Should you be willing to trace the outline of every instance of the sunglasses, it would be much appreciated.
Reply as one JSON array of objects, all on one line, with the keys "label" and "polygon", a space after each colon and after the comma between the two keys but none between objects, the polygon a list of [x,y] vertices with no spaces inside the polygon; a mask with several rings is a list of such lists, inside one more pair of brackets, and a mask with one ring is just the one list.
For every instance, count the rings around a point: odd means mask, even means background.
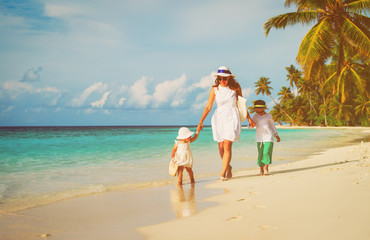
[{"label": "sunglasses", "polygon": [[265,112],[265,110],[255,110],[256,113],[261,113]]},{"label": "sunglasses", "polygon": [[220,77],[220,81],[228,81],[229,79],[229,77]]}]

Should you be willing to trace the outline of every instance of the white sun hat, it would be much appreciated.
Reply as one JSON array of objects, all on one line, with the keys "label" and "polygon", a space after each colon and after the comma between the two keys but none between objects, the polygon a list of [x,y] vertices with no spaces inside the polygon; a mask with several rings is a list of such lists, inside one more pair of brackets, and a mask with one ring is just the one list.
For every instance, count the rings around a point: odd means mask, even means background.
[{"label": "white sun hat", "polygon": [[226,77],[231,76],[235,78],[236,76],[232,74],[231,73],[228,67],[224,66],[222,66],[218,68],[218,70],[217,74],[214,74],[214,76],[219,76]]},{"label": "white sun hat", "polygon": [[192,132],[186,127],[181,127],[178,132],[178,134],[177,139],[181,140],[182,139],[186,139],[190,137],[195,133],[193,132]]}]

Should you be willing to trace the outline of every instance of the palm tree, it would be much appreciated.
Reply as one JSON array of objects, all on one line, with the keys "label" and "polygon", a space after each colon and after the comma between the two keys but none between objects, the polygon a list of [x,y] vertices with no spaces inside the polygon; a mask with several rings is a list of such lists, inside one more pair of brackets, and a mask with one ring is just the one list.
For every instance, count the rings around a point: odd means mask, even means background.
[{"label": "palm tree", "polygon": [[335,117],[338,120],[342,120],[343,118],[346,122],[347,126],[351,125],[349,123],[353,116],[352,111],[352,106],[347,104],[342,103],[338,95],[335,95],[331,102],[330,101],[329,109],[331,116]]},{"label": "palm tree", "polygon": [[318,114],[312,102],[312,97],[311,95],[313,91],[313,87],[311,83],[306,80],[302,78],[301,78],[298,84],[298,93],[299,93],[304,96],[306,96],[306,97],[310,104],[310,108],[313,109],[316,115],[317,117],[318,115]]},{"label": "palm tree", "polygon": [[[314,24],[301,42],[297,56],[297,60],[304,70],[306,79],[312,79],[311,74],[327,62],[332,57],[335,49],[337,53],[335,77],[336,81],[343,82],[340,77],[346,77],[342,68],[354,75],[351,80],[358,82],[358,74],[353,73],[353,71],[348,69],[348,60],[351,59],[352,55],[345,56],[346,53],[352,52],[356,52],[365,57],[370,58],[370,18],[367,17],[370,7],[370,0],[286,0],[285,5],[289,7],[292,3],[297,6],[297,11],[283,14],[270,18],[264,25],[264,29],[267,37],[271,28],[284,29],[287,25],[304,24]],[[340,83],[336,88],[340,91],[344,88]],[[342,98],[342,103],[346,99]]]},{"label": "palm tree", "polygon": [[274,121],[278,123],[280,125],[282,125],[283,120],[284,122],[284,117],[283,113],[280,108],[279,108],[276,106],[274,106],[272,110],[270,112],[272,116]]},{"label": "palm tree", "polygon": [[355,106],[355,115],[358,116],[363,116],[367,118],[369,118],[370,110],[369,112],[370,105],[370,101],[367,97],[363,95],[359,95],[354,101],[356,105]]},{"label": "palm tree", "polygon": [[263,96],[265,94],[269,96],[275,104],[277,106],[286,114],[291,121],[291,125],[292,123],[293,125],[294,121],[285,110],[280,107],[278,103],[271,97],[271,92],[269,91],[273,88],[268,85],[272,82],[269,81],[269,78],[264,77],[260,77],[259,81],[254,83],[256,88],[255,92],[258,96],[261,92]]},{"label": "palm tree", "polygon": [[298,80],[301,76],[301,72],[292,65],[289,65],[291,66],[285,68],[288,72],[287,77],[287,81],[289,81],[289,84],[292,88],[293,94],[294,92],[294,85],[298,86],[297,85]]},{"label": "palm tree", "polygon": [[277,98],[279,99],[281,103],[283,103],[290,99],[293,99],[293,96],[291,91],[290,88],[288,88],[284,86],[283,86],[279,93],[277,94],[282,97]]}]

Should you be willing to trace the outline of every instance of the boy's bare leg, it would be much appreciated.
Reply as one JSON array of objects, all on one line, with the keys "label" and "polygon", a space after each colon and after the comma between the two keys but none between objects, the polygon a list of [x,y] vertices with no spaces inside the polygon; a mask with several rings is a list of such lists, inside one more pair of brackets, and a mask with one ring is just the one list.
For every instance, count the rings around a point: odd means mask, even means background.
[{"label": "boy's bare leg", "polygon": [[269,175],[269,171],[267,163],[264,168],[264,173],[265,171],[264,175]]},{"label": "boy's bare leg", "polygon": [[259,176],[263,176],[264,174],[264,167],[260,167],[260,172]]}]

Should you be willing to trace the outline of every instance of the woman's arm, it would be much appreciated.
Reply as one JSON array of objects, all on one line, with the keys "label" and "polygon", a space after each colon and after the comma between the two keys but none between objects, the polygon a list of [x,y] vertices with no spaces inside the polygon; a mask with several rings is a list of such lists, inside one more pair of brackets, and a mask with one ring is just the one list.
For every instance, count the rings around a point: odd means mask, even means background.
[{"label": "woman's arm", "polygon": [[[248,120],[250,126],[253,127],[255,126],[255,124],[253,120],[252,120],[248,111],[248,108],[247,110],[247,116],[246,116]],[[237,95],[242,97],[242,91],[240,87],[236,92],[237,92]]]},{"label": "woman's arm", "polygon": [[255,123],[250,116],[250,115],[248,111],[247,109],[247,117],[249,125],[253,128],[253,126],[254,128],[256,124]]},{"label": "woman's arm", "polygon": [[190,143],[194,142],[198,137],[199,136],[199,132],[197,131],[194,136],[190,139]]},{"label": "woman's arm", "polygon": [[214,88],[212,88],[210,92],[209,97],[207,104],[204,109],[202,116],[198,125],[197,130],[199,133],[203,128],[203,123],[209,113],[212,109],[213,104],[215,99],[215,95]]}]

